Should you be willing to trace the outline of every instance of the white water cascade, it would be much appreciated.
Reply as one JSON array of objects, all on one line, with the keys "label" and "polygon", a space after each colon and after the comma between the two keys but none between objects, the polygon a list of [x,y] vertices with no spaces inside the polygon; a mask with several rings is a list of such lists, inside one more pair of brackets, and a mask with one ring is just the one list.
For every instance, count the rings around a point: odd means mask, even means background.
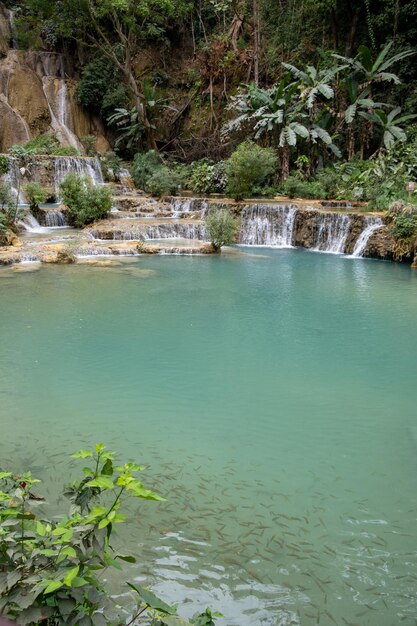
[{"label": "white water cascade", "polygon": [[47,227],[51,228],[55,228],[60,227],[60,228],[68,226],[68,223],[66,219],[65,215],[62,211],[56,210],[49,210],[45,212],[45,223]]},{"label": "white water cascade", "polygon": [[88,178],[95,185],[103,184],[104,182],[100,164],[98,158],[88,157],[50,157],[53,159],[54,175],[54,187],[57,197],[59,193],[59,187],[69,173],[73,173]]},{"label": "white water cascade", "polygon": [[184,213],[188,213],[201,211],[203,217],[206,213],[208,208],[208,204],[207,200],[203,199],[189,198],[177,198],[173,197],[170,202],[170,209],[173,215],[173,218],[179,218]]},{"label": "white water cascade", "polygon": [[[71,146],[83,152],[83,147],[74,132],[74,125],[70,108],[69,103],[70,102],[64,68],[64,58],[58,54],[54,57],[46,57],[47,61],[44,65],[44,70],[47,75],[42,76],[42,87],[47,101],[48,107],[51,117],[51,124],[61,145]],[[57,62],[59,63],[59,68],[55,67]]]},{"label": "white water cascade", "polygon": [[26,214],[22,220],[18,222],[18,225],[22,227],[25,230],[30,233],[43,233],[48,232],[46,228],[41,226],[35,217],[30,213]]},{"label": "white water cascade", "polygon": [[111,240],[130,240],[134,241],[168,239],[182,239],[208,241],[208,234],[205,225],[201,223],[188,223],[167,221],[160,224],[146,224],[127,230],[122,230],[118,229],[116,224],[114,228],[104,233],[93,229],[89,231],[91,235],[94,239]]},{"label": "white water cascade", "polygon": [[317,251],[336,254],[344,254],[346,241],[349,233],[351,222],[351,216],[347,214],[333,213],[321,213],[315,243],[313,249]]},{"label": "white water cascade", "polygon": [[121,168],[118,174],[118,177],[122,186],[124,191],[128,192],[134,190],[135,186],[134,182],[130,173],[128,169],[124,168]]},{"label": "white water cascade", "polygon": [[297,212],[297,207],[293,205],[271,205],[249,205],[243,209],[239,243],[246,245],[286,248],[292,247],[292,242],[294,223]]},{"label": "white water cascade", "polygon": [[4,175],[4,180],[10,184],[12,193],[15,201],[20,205],[28,204],[23,190],[23,183],[17,162],[13,159],[9,159],[9,168],[8,172]]},{"label": "white water cascade", "polygon": [[8,19],[11,33],[12,37],[11,43],[12,45],[12,49],[17,50],[18,48],[17,34],[14,17],[15,17],[15,11],[13,10],[9,10],[8,13]]},{"label": "white water cascade", "polygon": [[384,225],[380,217],[365,216],[364,221],[364,228],[357,240],[351,256],[356,258],[362,256],[365,250],[367,245],[370,238],[376,230],[380,229]]}]

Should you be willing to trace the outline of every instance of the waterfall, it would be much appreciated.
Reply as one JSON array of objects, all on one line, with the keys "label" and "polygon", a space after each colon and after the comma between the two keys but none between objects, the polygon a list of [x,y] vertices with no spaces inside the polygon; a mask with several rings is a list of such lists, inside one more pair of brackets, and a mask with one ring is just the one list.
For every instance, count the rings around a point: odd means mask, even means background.
[{"label": "waterfall", "polygon": [[294,223],[297,212],[297,207],[292,205],[274,205],[249,205],[243,209],[239,243],[246,245],[279,247],[284,248],[292,247],[292,239]]},{"label": "waterfall", "polygon": [[74,173],[89,179],[94,185],[104,184],[99,158],[93,157],[50,157],[53,159],[54,173],[54,184],[55,194],[59,196],[59,187],[69,173]]},{"label": "waterfall", "polygon": [[138,240],[179,239],[193,239],[207,241],[208,237],[207,231],[205,225],[201,223],[194,223],[172,222],[168,221],[163,223],[151,225],[144,224],[138,227],[127,230],[118,229],[116,224],[114,229],[102,231],[93,229],[89,231],[92,237],[99,240]]},{"label": "waterfall", "polygon": [[69,99],[67,85],[65,80],[64,63],[63,57],[59,55],[59,78],[50,74],[50,60],[48,56],[48,64],[46,68],[46,74],[42,78],[42,85],[51,117],[51,124],[61,144],[71,146],[81,151],[84,149],[73,131],[74,126],[69,105]]},{"label": "waterfall", "polygon": [[201,240],[206,241],[208,240],[208,236],[206,228],[204,224],[194,223],[183,223],[171,223],[156,225],[149,225],[144,228],[144,237],[149,240],[171,238],[176,239],[176,238]]},{"label": "waterfall", "polygon": [[23,219],[18,222],[18,225],[24,228],[27,232],[34,233],[43,233],[48,232],[46,228],[41,226],[35,217],[30,213],[29,213],[23,217]]},{"label": "waterfall", "polygon": [[361,233],[356,242],[351,257],[361,257],[366,248],[367,245],[370,238],[374,232],[383,226],[383,223],[380,217],[366,216],[364,220],[364,228]]},{"label": "waterfall", "polygon": [[192,212],[201,211],[204,216],[206,212],[208,207],[207,201],[203,199],[189,198],[177,198],[173,197],[175,198],[171,198],[170,205],[170,209],[173,213],[173,217],[176,218],[180,217],[184,213],[188,213]]},{"label": "waterfall", "polygon": [[118,177],[122,186],[124,191],[132,191],[135,187],[135,186],[134,182],[130,173],[126,168],[122,168],[119,172]]},{"label": "waterfall", "polygon": [[49,210],[45,212],[45,222],[46,226],[50,228],[55,227],[64,227],[69,225],[66,219],[65,215],[62,211],[56,210]]},{"label": "waterfall", "polygon": [[12,42],[12,49],[17,50],[18,48],[17,34],[14,17],[15,15],[15,11],[13,10],[9,10],[8,13],[8,20],[9,22],[12,39],[11,44]]},{"label": "waterfall", "polygon": [[21,179],[21,174],[17,162],[13,159],[9,158],[9,167],[8,172],[4,175],[4,180],[10,184],[12,193],[15,201],[20,205],[28,204],[23,190],[23,182]]},{"label": "waterfall", "polygon": [[346,214],[332,213],[322,213],[318,215],[319,221],[319,225],[315,242],[313,249],[318,251],[336,254],[342,254],[345,250],[345,245],[349,232],[351,221],[351,216]]}]

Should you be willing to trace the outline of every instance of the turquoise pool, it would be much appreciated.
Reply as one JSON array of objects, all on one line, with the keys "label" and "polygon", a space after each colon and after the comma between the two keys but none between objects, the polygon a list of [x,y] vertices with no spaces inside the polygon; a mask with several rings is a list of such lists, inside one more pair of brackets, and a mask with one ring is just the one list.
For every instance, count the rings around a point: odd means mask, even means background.
[{"label": "turquoise pool", "polygon": [[139,557],[139,565],[127,567],[126,578],[148,582],[169,601],[177,601],[186,616],[209,605],[226,615],[220,625],[237,626],[319,624],[390,626],[415,624],[417,609],[417,383],[417,273],[402,265],[293,250],[246,249],[215,257],[142,257],[107,267],[49,266],[30,273],[0,269],[0,430],[0,465],[17,470],[30,468],[43,480],[54,512],[65,510],[65,500],[56,501],[60,485],[77,467],[66,459],[71,452],[98,440],[149,467],[142,479],[168,499],[166,503],[146,503],[133,509],[131,523],[123,539]]}]

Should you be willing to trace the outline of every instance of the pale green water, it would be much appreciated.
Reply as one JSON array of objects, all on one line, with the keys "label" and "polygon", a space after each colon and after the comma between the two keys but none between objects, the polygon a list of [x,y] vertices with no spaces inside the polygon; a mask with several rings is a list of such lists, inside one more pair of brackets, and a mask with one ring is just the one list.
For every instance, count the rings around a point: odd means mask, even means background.
[{"label": "pale green water", "polygon": [[158,257],[137,259],[113,268],[47,267],[29,274],[0,270],[0,423],[1,429],[0,464],[18,470],[31,466],[46,483],[52,502],[62,480],[68,480],[68,466],[61,456],[99,440],[149,467],[143,480],[166,497],[168,503],[140,505],[125,540],[141,559],[141,566],[130,566],[128,577],[148,581],[170,601],[178,601],[186,615],[209,604],[224,613],[227,626],[342,624],[389,626],[416,624],[417,550],[417,384],[417,273],[399,265],[290,250],[261,250],[256,251],[219,258]]}]

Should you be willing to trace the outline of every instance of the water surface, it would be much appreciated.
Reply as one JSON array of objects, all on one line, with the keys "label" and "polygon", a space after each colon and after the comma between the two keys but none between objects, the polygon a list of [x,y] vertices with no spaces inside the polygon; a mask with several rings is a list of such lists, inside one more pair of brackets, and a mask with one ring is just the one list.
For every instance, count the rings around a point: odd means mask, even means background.
[{"label": "water surface", "polygon": [[[217,257],[143,257],[111,267],[55,266],[28,273],[0,270],[0,392],[1,464],[17,471],[30,467],[44,482],[53,504],[61,485],[78,466],[65,460],[67,454],[98,440],[149,467],[142,480],[165,496],[168,502],[134,505],[132,522],[122,539],[139,557],[139,565],[130,566],[125,576],[148,582],[169,601],[178,601],[185,616],[208,605],[225,613],[222,626],[321,624],[388,626],[415,624],[417,569],[416,531],[417,443],[416,328],[417,273],[397,264],[322,255],[299,250],[245,250]],[[65,510],[66,501],[59,501],[58,510]]]}]

